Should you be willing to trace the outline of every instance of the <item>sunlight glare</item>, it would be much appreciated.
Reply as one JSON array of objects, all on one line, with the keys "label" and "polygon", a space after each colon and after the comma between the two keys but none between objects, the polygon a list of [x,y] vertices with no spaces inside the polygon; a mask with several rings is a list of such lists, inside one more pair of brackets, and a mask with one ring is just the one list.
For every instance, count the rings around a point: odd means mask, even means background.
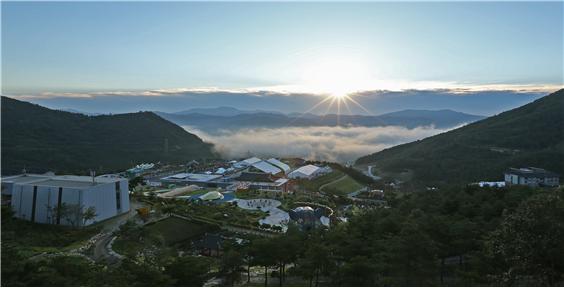
[{"label": "sunlight glare", "polygon": [[327,94],[340,99],[344,99],[346,95],[356,92],[364,90],[370,87],[370,75],[367,69],[359,62],[340,60],[322,60],[311,63],[304,68],[302,77],[304,85],[311,91],[316,93]]}]

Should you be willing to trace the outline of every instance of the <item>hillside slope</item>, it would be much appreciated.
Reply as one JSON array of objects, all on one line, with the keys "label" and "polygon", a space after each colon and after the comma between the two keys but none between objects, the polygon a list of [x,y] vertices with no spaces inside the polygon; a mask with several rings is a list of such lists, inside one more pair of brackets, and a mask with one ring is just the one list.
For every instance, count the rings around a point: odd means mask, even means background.
[{"label": "hillside slope", "polygon": [[39,172],[49,170],[60,172],[86,172],[89,168],[102,172],[125,169],[140,162],[151,162],[164,161],[180,163],[193,159],[210,158],[214,157],[211,144],[204,143],[200,138],[187,132],[180,127],[150,112],[146,112],[112,115],[88,116],[80,114],[54,110],[2,96],[1,102],[2,168],[3,175],[21,171],[24,167],[31,171]]},{"label": "hillside slope", "polygon": [[564,176],[564,89],[556,92],[523,106],[451,131],[418,141],[397,146],[360,158],[356,162],[357,166],[374,165],[379,174],[397,177],[400,172],[407,172],[415,184],[428,185],[447,183],[461,183],[482,180],[500,180],[504,169],[511,167],[533,166],[552,170]]}]

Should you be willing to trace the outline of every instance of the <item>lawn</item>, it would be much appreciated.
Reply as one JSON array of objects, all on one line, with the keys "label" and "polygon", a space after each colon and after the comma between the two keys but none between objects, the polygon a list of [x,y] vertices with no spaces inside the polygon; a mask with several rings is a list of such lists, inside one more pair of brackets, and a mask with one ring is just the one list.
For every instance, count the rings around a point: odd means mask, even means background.
[{"label": "lawn", "polygon": [[311,180],[299,180],[298,183],[299,186],[307,191],[314,192],[319,190],[319,187],[325,184],[338,179],[342,177],[344,174],[343,172],[336,170],[334,170],[334,171],[325,175],[320,176]]},{"label": "lawn", "polygon": [[348,176],[347,175],[346,177],[339,181],[335,183],[333,183],[323,188],[323,191],[330,194],[339,195],[345,195],[352,192],[356,191],[362,188],[364,186]]}]

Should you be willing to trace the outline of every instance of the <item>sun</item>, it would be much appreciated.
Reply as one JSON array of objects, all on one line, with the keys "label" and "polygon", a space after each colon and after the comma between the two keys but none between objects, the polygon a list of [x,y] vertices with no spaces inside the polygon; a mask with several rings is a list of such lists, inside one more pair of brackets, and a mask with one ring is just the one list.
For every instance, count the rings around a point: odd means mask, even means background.
[{"label": "sun", "polygon": [[362,63],[348,60],[334,59],[326,59],[313,62],[307,65],[303,70],[302,81],[305,87],[311,92],[319,94],[326,94],[341,100],[351,93],[368,89],[371,83],[369,71]]}]

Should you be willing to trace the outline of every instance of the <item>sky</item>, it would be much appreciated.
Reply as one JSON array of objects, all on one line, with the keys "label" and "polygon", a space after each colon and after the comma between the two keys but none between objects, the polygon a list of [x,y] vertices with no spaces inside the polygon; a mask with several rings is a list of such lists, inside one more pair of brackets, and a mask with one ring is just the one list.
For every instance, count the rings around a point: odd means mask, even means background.
[{"label": "sky", "polygon": [[2,93],[9,96],[80,97],[79,93],[168,91],[202,89],[209,91],[219,90],[270,91],[297,93],[342,95],[360,91],[452,88],[456,87],[495,88],[563,86],[563,2],[537,3],[447,3],[443,2],[423,3],[282,3],[114,2],[8,2],[2,1]]}]

